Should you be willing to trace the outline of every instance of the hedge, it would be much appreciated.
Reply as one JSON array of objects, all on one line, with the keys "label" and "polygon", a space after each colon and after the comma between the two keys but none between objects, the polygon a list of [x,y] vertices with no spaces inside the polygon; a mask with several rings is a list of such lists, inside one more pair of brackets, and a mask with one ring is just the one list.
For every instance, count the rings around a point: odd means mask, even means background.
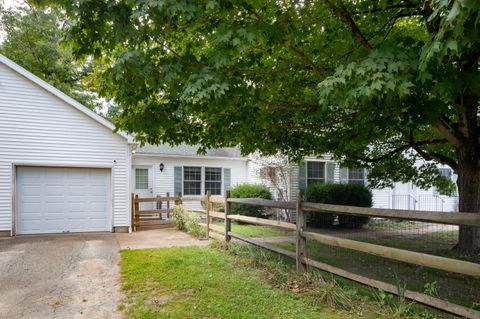
[{"label": "hedge", "polygon": [[[231,189],[230,194],[232,198],[255,198],[272,199],[272,195],[268,187],[262,185],[250,184],[238,184]],[[231,214],[236,214],[249,216],[256,217],[261,217],[265,212],[265,208],[260,206],[256,206],[239,204],[232,204],[231,209]]]},{"label": "hedge", "polygon": [[[351,206],[372,207],[372,193],[368,188],[360,184],[339,184],[327,183],[325,184],[318,183],[309,185],[305,191],[305,197],[306,201],[310,202]],[[316,212],[309,212],[309,225],[313,227],[333,227],[356,228],[360,228],[369,221],[369,217],[346,215],[327,214]]]}]

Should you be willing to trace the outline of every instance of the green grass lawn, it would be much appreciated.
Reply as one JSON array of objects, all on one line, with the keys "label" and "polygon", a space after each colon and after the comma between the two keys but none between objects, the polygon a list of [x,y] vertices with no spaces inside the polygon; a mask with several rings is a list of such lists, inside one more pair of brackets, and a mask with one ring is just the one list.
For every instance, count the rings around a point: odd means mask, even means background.
[{"label": "green grass lawn", "polygon": [[314,318],[319,319],[352,318],[349,315],[332,310],[322,305],[311,303],[300,295],[287,290],[273,287],[263,280],[261,270],[234,262],[233,257],[214,248],[208,247],[176,247],[169,248],[138,250],[121,250],[121,275],[122,287],[126,294],[124,301],[119,307],[125,313],[127,318],[251,318]]},{"label": "green grass lawn", "polygon": [[[415,291],[426,292],[426,285],[434,285],[435,289],[434,295],[449,301],[480,310],[480,279],[469,276],[451,273],[443,271],[400,262],[352,250],[326,245],[310,240],[307,244],[307,253],[310,258],[371,278],[402,286]],[[414,250],[429,253],[441,251],[447,247],[451,247],[449,242],[428,242],[420,237],[415,239],[377,239],[370,242],[382,245]],[[289,250],[295,251],[295,244],[288,243],[274,244]]]},{"label": "green grass lawn", "polygon": [[[254,225],[248,224],[242,224],[232,223],[231,227],[233,232],[246,237],[266,237],[285,236],[293,233],[291,232],[276,228],[271,227]],[[213,223],[220,226],[224,226],[223,222],[215,222]]]}]

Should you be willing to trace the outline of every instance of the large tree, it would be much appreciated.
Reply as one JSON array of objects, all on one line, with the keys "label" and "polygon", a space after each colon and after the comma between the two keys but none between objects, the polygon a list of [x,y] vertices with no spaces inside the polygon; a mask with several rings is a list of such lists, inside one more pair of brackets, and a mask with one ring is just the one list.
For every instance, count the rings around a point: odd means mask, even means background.
[{"label": "large tree", "polygon": [[84,104],[93,109],[100,106],[98,98],[88,86],[88,76],[91,72],[91,63],[80,63],[75,60],[70,49],[61,45],[62,33],[61,26],[65,21],[66,17],[60,12],[56,10],[34,8],[27,5],[9,9],[3,6],[0,0],[0,30],[4,32],[4,38],[0,45],[0,52],[31,72],[48,82],[55,87]]},{"label": "large tree", "polygon": [[[394,181],[412,181],[420,186],[438,185],[448,188],[449,184],[439,173],[432,161],[449,165],[458,175],[459,209],[464,212],[480,212],[480,171],[479,112],[480,3],[473,0],[379,0],[375,1],[289,0],[214,0],[156,1],[148,0],[92,1],[42,0],[38,2],[60,4],[71,18],[66,25],[74,53],[79,56],[92,55],[105,66],[96,75],[102,94],[115,99],[122,111],[116,122],[119,128],[136,134],[139,140],[154,143],[189,143],[212,147],[240,145],[244,154],[259,150],[266,154],[281,152],[296,159],[308,154],[330,153],[348,165],[366,166],[370,169],[369,180],[375,186],[384,186]],[[480,228],[461,227],[458,249],[470,252],[480,252]],[[418,158],[426,159],[425,164],[419,167],[413,165]]]}]

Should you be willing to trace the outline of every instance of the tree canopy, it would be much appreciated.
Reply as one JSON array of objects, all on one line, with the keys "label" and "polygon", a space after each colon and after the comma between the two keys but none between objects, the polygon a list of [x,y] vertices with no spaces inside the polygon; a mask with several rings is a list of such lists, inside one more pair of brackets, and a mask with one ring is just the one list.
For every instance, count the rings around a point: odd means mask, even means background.
[{"label": "tree canopy", "polygon": [[66,17],[56,10],[35,8],[28,6],[12,9],[5,9],[0,2],[0,28],[5,34],[5,39],[0,45],[0,53],[8,57],[37,76],[45,80],[50,84],[92,109],[100,106],[95,93],[89,88],[87,79],[92,70],[89,63],[78,63],[73,56],[71,50],[61,45],[62,35],[61,24],[65,23]]},{"label": "tree canopy", "polygon": [[[447,190],[450,186],[430,160],[448,165],[459,174],[460,211],[480,211],[480,148],[478,119],[480,35],[480,4],[474,0],[378,0],[374,1],[290,0],[211,0],[161,1],[141,0],[99,1],[36,0],[48,4],[60,4],[71,18],[66,25],[75,56],[94,56],[103,66],[95,76],[102,94],[116,100],[122,112],[115,122],[119,128],[134,133],[141,142],[201,144],[204,148],[239,145],[245,154],[258,150],[268,155],[279,151],[294,159],[329,152],[347,165],[369,167],[369,179],[373,186],[387,186],[393,181],[412,181],[422,187],[436,184]],[[480,231],[473,229],[460,246],[475,242],[480,251]],[[419,167],[413,165],[418,157],[425,159],[425,164]]]}]

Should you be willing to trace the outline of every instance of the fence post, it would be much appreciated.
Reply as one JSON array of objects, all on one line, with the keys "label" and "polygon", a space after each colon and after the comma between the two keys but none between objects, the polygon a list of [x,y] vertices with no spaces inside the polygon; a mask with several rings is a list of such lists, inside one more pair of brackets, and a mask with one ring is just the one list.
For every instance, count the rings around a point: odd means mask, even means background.
[{"label": "fence post", "polygon": [[306,238],[302,236],[301,232],[305,230],[306,226],[306,220],[304,212],[302,207],[303,197],[303,192],[304,191],[300,190],[297,200],[297,211],[296,218],[297,216],[296,225],[296,267],[297,271],[301,272],[305,272],[305,265],[303,264],[303,260],[306,256]]},{"label": "fence post", "polygon": [[228,200],[230,197],[230,190],[227,190],[225,193],[225,242],[229,243],[228,242],[231,240],[231,235],[230,237],[229,233],[231,230],[231,221],[228,217],[228,216],[231,212],[231,204]]},{"label": "fence post", "polygon": [[133,192],[131,195],[131,231],[134,232],[136,231],[135,226],[135,196]]},{"label": "fence post", "polygon": [[180,193],[178,193],[178,205],[182,205],[183,203],[182,198],[182,194]]},{"label": "fence post", "polygon": [[208,239],[210,238],[209,234],[210,230],[210,207],[211,195],[211,191],[209,190],[206,195],[206,229],[206,238]]},{"label": "fence post", "polygon": [[135,225],[134,226],[136,232],[137,225],[138,225],[140,221],[139,208],[139,204],[138,200],[139,196],[137,193],[135,196],[135,206],[134,204],[135,210],[135,214],[134,218],[135,222],[134,221]]},{"label": "fence post", "polygon": [[167,215],[167,219],[170,219],[170,194],[168,191],[166,194],[167,199],[166,203]]},{"label": "fence post", "polygon": [[[160,220],[162,220],[162,212],[161,214],[162,206],[162,201],[158,202],[157,200],[156,205],[156,209],[159,210],[160,210],[159,217]],[[156,198],[160,198],[161,197],[158,193],[156,196]]]}]

